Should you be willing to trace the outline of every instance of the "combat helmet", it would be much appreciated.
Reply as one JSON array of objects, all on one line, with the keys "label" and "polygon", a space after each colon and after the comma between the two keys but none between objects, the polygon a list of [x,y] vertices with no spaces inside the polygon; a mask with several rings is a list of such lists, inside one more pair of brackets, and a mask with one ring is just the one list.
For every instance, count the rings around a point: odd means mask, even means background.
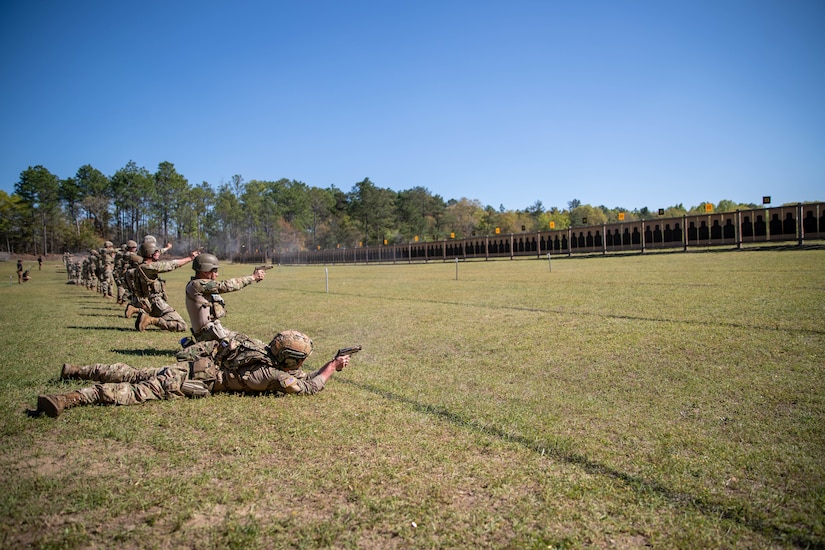
[{"label": "combat helmet", "polygon": [[202,253],[195,257],[192,263],[193,270],[196,272],[202,272],[206,273],[219,269],[219,260],[215,255],[208,253]]},{"label": "combat helmet", "polygon": [[113,242],[109,240],[106,240],[104,244],[104,248],[113,248]]},{"label": "combat helmet", "polygon": [[146,258],[151,258],[158,249],[157,245],[155,243],[144,241],[138,249],[138,253],[141,257]]},{"label": "combat helmet", "polygon": [[267,347],[270,355],[279,369],[287,371],[297,369],[301,364],[313,351],[313,342],[309,337],[299,331],[291,330],[287,330],[278,333],[273,339]]},{"label": "combat helmet", "polygon": [[138,246],[137,242],[133,240],[129,240],[126,244],[126,248],[131,249],[136,249],[139,247]]}]

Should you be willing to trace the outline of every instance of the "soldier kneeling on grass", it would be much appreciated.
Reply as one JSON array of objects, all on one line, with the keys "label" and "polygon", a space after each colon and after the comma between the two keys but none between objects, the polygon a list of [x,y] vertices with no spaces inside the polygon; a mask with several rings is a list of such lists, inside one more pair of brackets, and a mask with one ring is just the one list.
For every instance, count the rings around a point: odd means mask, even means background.
[{"label": "soldier kneeling on grass", "polygon": [[361,348],[346,348],[312,374],[302,371],[303,363],[313,350],[313,344],[309,337],[298,331],[288,330],[277,334],[267,346],[261,341],[239,333],[230,339],[197,343],[179,352],[176,357],[177,363],[159,368],[137,369],[123,363],[80,366],[64,364],[60,378],[94,380],[99,384],[64,394],[39,396],[35,413],[56,417],[70,407],[93,404],[110,405],[131,405],[146,401],[190,397],[204,397],[221,392],[268,393],[310,395],[320,392],[334,372],[340,371],[348,365],[351,354]]}]

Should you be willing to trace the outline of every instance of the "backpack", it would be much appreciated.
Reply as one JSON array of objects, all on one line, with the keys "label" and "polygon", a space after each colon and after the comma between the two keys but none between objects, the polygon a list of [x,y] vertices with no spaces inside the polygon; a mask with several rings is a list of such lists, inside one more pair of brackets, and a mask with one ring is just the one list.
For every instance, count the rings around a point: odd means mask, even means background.
[{"label": "backpack", "polygon": [[213,358],[214,354],[214,348],[217,342],[213,341],[206,341],[193,344],[177,352],[176,357],[176,361],[181,362],[193,362],[201,358]]},{"label": "backpack", "polygon": [[232,337],[217,342],[214,358],[221,367],[231,371],[236,371],[243,368],[262,365],[272,367],[273,363],[266,346],[263,342],[238,332]]},{"label": "backpack", "polygon": [[268,354],[267,346],[262,342],[239,332],[235,336],[218,341],[206,341],[196,343],[178,352],[175,359],[180,362],[193,362],[205,357],[213,360],[220,367],[233,372],[246,367],[263,365],[269,367],[273,366],[272,358]]}]

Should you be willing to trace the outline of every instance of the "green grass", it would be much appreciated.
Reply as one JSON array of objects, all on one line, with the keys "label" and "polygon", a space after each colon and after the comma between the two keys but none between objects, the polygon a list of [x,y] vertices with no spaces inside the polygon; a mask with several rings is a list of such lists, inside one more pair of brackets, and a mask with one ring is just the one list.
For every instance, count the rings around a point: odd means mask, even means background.
[{"label": "green grass", "polygon": [[[138,334],[121,309],[88,289],[67,285],[60,264],[48,261],[25,285],[17,285],[13,262],[0,264],[0,474],[5,482],[0,501],[0,547],[383,548],[574,548],[825,547],[825,250],[809,248],[554,259],[551,271],[546,260],[465,262],[424,265],[328,266],[329,292],[324,267],[278,267],[263,282],[225,297],[229,311],[224,326],[267,340],[280,329],[295,328],[313,337],[316,349],[309,366],[318,367],[341,346],[360,343],[365,350],[318,395],[307,399],[222,395],[200,400],[176,400],[129,407],[80,407],[56,419],[27,417],[39,393],[68,391],[84,384],[57,380],[61,363],[122,362],[145,367],[171,363],[181,335],[153,330]],[[185,315],[182,290],[192,271],[187,267],[167,275],[170,303]],[[221,277],[248,274],[252,267],[226,265]]]}]

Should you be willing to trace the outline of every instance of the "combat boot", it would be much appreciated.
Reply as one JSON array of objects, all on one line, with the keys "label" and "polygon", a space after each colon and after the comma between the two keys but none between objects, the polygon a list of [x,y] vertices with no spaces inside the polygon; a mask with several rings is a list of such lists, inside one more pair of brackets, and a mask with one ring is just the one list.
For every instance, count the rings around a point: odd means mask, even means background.
[{"label": "combat boot", "polygon": [[159,322],[159,318],[150,316],[150,315],[144,312],[141,312],[136,322],[136,329],[142,332],[146,330],[147,327],[152,326],[158,326]]},{"label": "combat boot", "polygon": [[66,409],[79,405],[85,404],[85,400],[79,391],[75,391],[67,394],[47,395],[41,395],[38,397],[37,410],[38,413],[44,413],[50,417],[57,417]]},{"label": "combat boot", "polygon": [[125,318],[129,318],[133,316],[135,314],[140,312],[141,310],[131,304],[128,304],[125,310],[124,314]]},{"label": "combat boot", "polygon": [[80,371],[80,367],[78,366],[67,363],[64,363],[61,370],[60,378],[64,380],[76,378]]}]

